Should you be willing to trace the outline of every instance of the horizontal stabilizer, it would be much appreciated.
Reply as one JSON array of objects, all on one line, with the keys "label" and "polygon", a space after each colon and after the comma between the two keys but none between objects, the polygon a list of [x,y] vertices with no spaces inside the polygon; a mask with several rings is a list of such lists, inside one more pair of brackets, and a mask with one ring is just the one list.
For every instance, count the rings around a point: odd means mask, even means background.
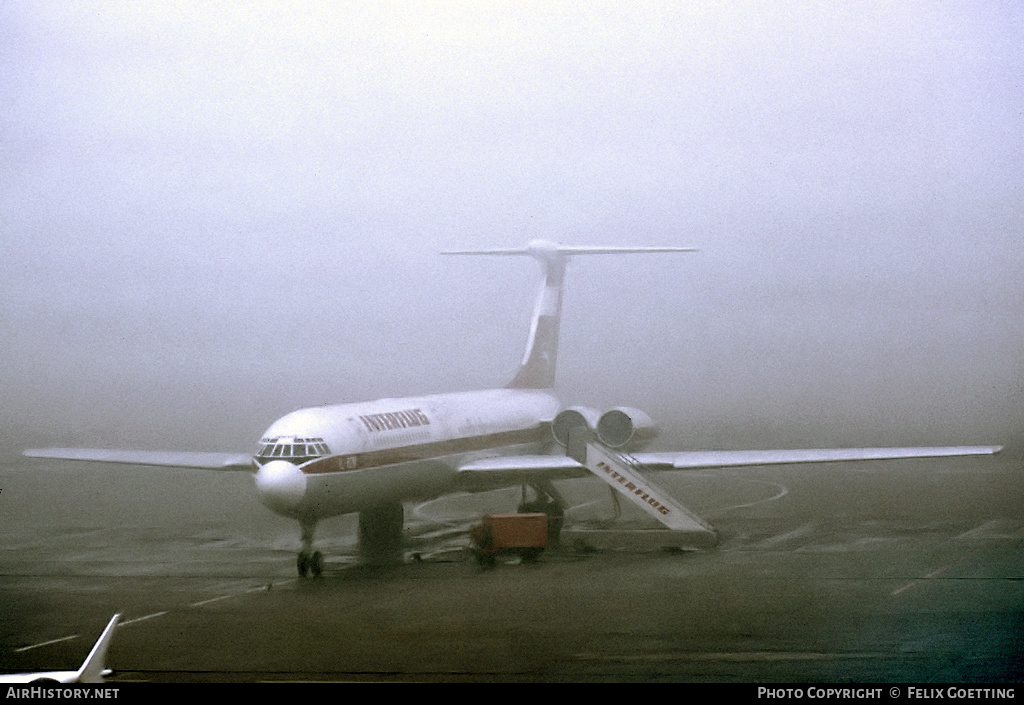
[{"label": "horizontal stabilizer", "polygon": [[586,246],[566,245],[546,240],[533,240],[524,247],[475,250],[445,251],[442,255],[510,255],[530,256],[541,262],[544,269],[544,278],[537,297],[525,352],[517,372],[506,387],[514,389],[551,389],[554,385],[562,305],[562,291],[566,265],[569,258],[578,255],[614,255],[644,253],[665,253],[694,252],[699,250],[687,247],[639,246],[630,247],[614,246]]},{"label": "horizontal stabilizer", "polygon": [[32,458],[44,458],[106,463],[204,469],[226,471],[252,471],[252,456],[248,454],[232,453],[176,451],[150,451],[72,448],[26,449],[22,455]]},{"label": "horizontal stabilizer", "polygon": [[524,248],[505,248],[474,250],[448,251],[442,252],[443,255],[523,255],[544,258],[560,256],[623,254],[680,252],[698,252],[698,248],[686,247],[642,246],[582,246],[566,245],[544,240],[533,240]]}]

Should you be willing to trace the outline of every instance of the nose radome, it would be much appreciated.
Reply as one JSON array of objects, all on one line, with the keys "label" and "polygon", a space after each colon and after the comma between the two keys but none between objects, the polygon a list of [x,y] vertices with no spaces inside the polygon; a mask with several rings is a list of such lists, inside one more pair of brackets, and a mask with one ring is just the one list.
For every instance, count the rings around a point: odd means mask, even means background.
[{"label": "nose radome", "polygon": [[262,502],[273,511],[286,515],[290,515],[296,511],[304,498],[306,493],[306,478],[300,469],[295,465],[283,460],[274,460],[260,467],[255,476],[256,486]]}]

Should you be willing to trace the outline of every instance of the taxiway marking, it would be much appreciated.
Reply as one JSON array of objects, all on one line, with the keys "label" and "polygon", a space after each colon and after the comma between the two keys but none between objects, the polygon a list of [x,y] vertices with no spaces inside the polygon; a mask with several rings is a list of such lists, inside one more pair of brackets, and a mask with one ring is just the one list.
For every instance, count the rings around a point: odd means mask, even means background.
[{"label": "taxiway marking", "polygon": [[[242,592],[224,595],[189,604],[189,607],[196,607],[226,599],[256,592],[267,590],[274,586],[279,586],[294,583],[298,579],[290,579],[270,583],[264,586],[247,589]],[[76,634],[58,638],[14,649],[13,652],[24,652],[29,650],[76,639],[81,636]],[[143,616],[119,622],[119,628],[166,615],[169,611],[160,611]]]},{"label": "taxiway marking", "polygon": [[[921,580],[926,580],[933,579],[955,564],[966,560],[974,554],[978,552],[978,548],[957,560],[949,563],[925,575]],[[916,585],[920,580],[913,580],[890,593],[894,596]]]},{"label": "taxiway marking", "polygon": [[196,607],[231,598],[243,596],[243,595],[266,591],[274,586],[278,586],[290,584],[297,582],[297,578],[268,583],[264,585],[246,589],[241,592],[222,595],[189,604],[189,607]]},{"label": "taxiway marking", "polygon": [[24,652],[36,648],[79,638],[80,635],[71,635],[35,644],[15,649],[14,652]]},{"label": "taxiway marking", "polygon": [[[933,579],[941,574],[954,565],[967,561],[988,546],[984,544],[972,549],[962,556],[936,569],[924,576],[921,580]],[[992,521],[982,525],[960,535],[953,540],[960,540],[977,536],[997,522]],[[903,585],[892,592],[892,596],[898,595],[916,585],[920,580],[913,580]],[[1004,538],[1000,536],[994,538]],[[990,541],[994,537],[989,537]]]},{"label": "taxiway marking", "polygon": [[[202,601],[191,603],[190,602],[189,607],[196,607],[227,599],[238,596],[238,594],[229,594],[227,595],[223,595],[216,597],[207,599]],[[245,593],[238,593],[243,594]]]},{"label": "taxiway marking", "polygon": [[743,479],[745,481],[751,483],[773,486],[778,488],[778,492],[773,496],[757,500],[753,502],[728,506],[716,510],[716,512],[722,512],[735,509],[752,507],[764,503],[780,499],[788,494],[788,488],[780,483],[760,480]]},{"label": "taxiway marking", "polygon": [[167,611],[163,611],[154,613],[144,616],[121,622],[119,625],[121,627],[133,624],[157,617],[167,614]]},{"label": "taxiway marking", "polygon": [[[953,561],[925,575],[921,580],[928,580],[936,577],[955,564],[966,560],[980,549],[976,549],[966,555],[955,561]],[[919,580],[913,580],[890,593],[894,596],[903,592],[918,584]]]},{"label": "taxiway marking", "polygon": [[809,523],[795,529],[769,538],[762,541],[762,545],[767,546],[776,546],[792,539],[798,539],[813,534],[814,527],[813,523]]}]

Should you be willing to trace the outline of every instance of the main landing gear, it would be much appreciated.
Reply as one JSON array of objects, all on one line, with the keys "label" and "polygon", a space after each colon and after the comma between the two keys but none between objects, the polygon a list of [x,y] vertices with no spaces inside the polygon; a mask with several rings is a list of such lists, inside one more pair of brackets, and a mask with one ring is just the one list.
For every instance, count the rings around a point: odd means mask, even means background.
[{"label": "main landing gear", "polygon": [[390,502],[359,512],[359,537],[360,555],[365,562],[375,564],[402,563],[404,539],[403,535],[404,509],[401,502]]},{"label": "main landing gear", "polygon": [[[404,509],[401,502],[389,502],[359,512],[359,547],[360,555],[364,563],[378,565],[401,563],[403,559],[404,537],[403,533],[404,519]],[[298,555],[296,564],[299,577],[320,577],[325,569],[321,551],[312,551],[313,537],[316,521],[301,521],[302,541],[302,548]]]},{"label": "main landing gear", "polygon": [[560,535],[564,522],[564,514],[565,500],[550,481],[535,482],[530,485],[534,489],[535,496],[533,500],[527,500],[527,484],[522,485],[521,503],[518,508],[518,513],[545,513],[548,518],[548,542],[550,546],[557,547],[560,543]]}]

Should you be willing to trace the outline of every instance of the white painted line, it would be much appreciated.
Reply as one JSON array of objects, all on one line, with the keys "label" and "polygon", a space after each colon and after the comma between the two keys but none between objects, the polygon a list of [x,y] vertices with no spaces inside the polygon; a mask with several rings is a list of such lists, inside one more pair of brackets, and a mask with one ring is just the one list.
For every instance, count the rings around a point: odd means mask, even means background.
[{"label": "white painted line", "polygon": [[780,499],[788,494],[788,488],[784,485],[774,482],[759,480],[752,480],[744,479],[745,482],[777,487],[778,491],[775,495],[748,503],[733,505],[717,509],[716,513],[742,508],[747,508],[768,502]]},{"label": "white painted line", "polygon": [[230,594],[228,595],[223,595],[218,597],[212,598],[206,600],[192,603],[188,606],[192,607],[196,607],[237,596],[237,594]]},{"label": "white painted line", "polygon": [[982,538],[991,538],[994,531],[999,527],[1000,520],[991,520],[974,528],[955,537],[955,540]]},{"label": "white painted line", "polygon": [[[952,566],[966,561],[982,550],[981,548],[975,548],[957,559],[925,575],[923,579],[933,579],[940,575]],[[913,581],[892,592],[891,595],[896,595],[915,585],[919,581]]]},{"label": "white painted line", "polygon": [[776,545],[792,539],[802,538],[813,533],[814,526],[811,522],[795,529],[766,539],[761,543],[767,546]]},{"label": "white painted line", "polygon": [[266,585],[250,588],[237,593],[224,595],[189,604],[189,607],[196,607],[222,600],[253,593],[266,591],[272,587],[276,587],[293,584],[297,582],[299,578],[293,578],[269,583]]},{"label": "white painted line", "polygon": [[167,611],[163,611],[154,613],[141,617],[126,621],[121,622],[119,625],[121,627],[137,623],[142,621],[161,616],[167,614]]},{"label": "white painted line", "polygon": [[292,579],[288,580],[280,581],[268,583],[267,585],[255,587],[244,591],[245,594],[249,594],[259,592],[264,592],[275,587],[292,584],[298,581],[296,579]]},{"label": "white painted line", "polygon": [[22,652],[36,648],[74,639],[79,638],[79,635],[72,635],[28,646],[19,648],[14,650],[16,652]]}]

